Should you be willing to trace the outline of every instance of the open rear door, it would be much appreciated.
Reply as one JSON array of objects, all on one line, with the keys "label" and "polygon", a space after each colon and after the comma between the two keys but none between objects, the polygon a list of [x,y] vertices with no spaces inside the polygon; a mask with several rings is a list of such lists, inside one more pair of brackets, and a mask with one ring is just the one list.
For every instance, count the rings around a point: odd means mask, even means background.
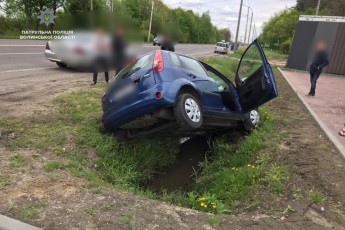
[{"label": "open rear door", "polygon": [[276,84],[272,70],[269,64],[258,40],[255,40],[246,50],[242,56],[237,70],[236,77],[235,81],[241,104],[243,112],[246,112],[251,110],[278,96],[278,92]]}]

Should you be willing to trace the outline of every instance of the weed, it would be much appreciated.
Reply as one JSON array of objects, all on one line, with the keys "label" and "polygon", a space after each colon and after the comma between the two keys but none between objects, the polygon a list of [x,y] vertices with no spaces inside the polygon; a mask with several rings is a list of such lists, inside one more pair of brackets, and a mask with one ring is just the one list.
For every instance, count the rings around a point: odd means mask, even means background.
[{"label": "weed", "polygon": [[64,164],[60,162],[56,161],[51,162],[47,163],[44,167],[44,169],[46,172],[50,172],[56,170],[60,170],[64,168]]},{"label": "weed", "polygon": [[125,225],[130,228],[135,230],[136,222],[134,218],[135,217],[135,213],[132,211],[127,211],[124,215],[120,217],[120,220],[119,218],[121,224]]},{"label": "weed", "polygon": [[90,215],[94,215],[95,213],[95,209],[91,207],[86,209],[86,213]]},{"label": "weed", "polygon": [[224,205],[218,200],[217,199],[215,195],[211,195],[208,193],[203,194],[203,196],[200,196],[196,195],[192,192],[188,193],[190,205],[193,209],[200,210],[213,213],[219,213],[230,212],[229,210],[225,210],[224,207]]},{"label": "weed", "polygon": [[22,155],[16,155],[12,157],[11,158],[11,165],[12,167],[16,167],[17,168],[26,166],[27,162],[26,163],[26,158]]},{"label": "weed", "polygon": [[102,189],[98,188],[94,188],[89,191],[93,194],[99,194],[103,192]]},{"label": "weed", "polygon": [[38,212],[37,208],[33,207],[29,207],[24,209],[23,209],[20,214],[21,218],[25,220],[31,219],[35,219],[39,217],[38,216],[39,212]]},{"label": "weed", "polygon": [[220,219],[215,217],[209,217],[207,221],[210,226],[214,228],[218,227],[220,223]]},{"label": "weed", "polygon": [[309,199],[315,204],[324,204],[327,198],[326,197],[323,193],[315,191],[311,191],[309,194]]},{"label": "weed", "polygon": [[290,212],[294,212],[295,211],[292,206],[288,205],[283,211],[282,213],[285,215],[289,213]]},{"label": "weed", "polygon": [[1,189],[10,184],[10,177],[7,175],[0,175],[0,189]]},{"label": "weed", "polygon": [[109,204],[105,203],[103,203],[100,208],[101,208],[101,209],[106,211],[111,209],[111,206]]}]

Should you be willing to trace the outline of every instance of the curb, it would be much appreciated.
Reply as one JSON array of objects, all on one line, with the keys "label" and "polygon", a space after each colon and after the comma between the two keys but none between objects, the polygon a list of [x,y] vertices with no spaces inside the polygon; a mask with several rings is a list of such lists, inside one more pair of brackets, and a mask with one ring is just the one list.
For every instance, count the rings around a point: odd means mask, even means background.
[{"label": "curb", "polygon": [[0,214],[0,230],[39,230],[41,229],[33,226],[19,221]]},{"label": "curb", "polygon": [[284,74],[280,68],[278,66],[278,69],[290,86],[296,94],[300,100],[308,110],[320,127],[325,133],[328,138],[335,146],[341,154],[344,159],[345,157],[345,147],[339,142],[334,134],[325,124],[320,118],[317,114],[306,101],[304,97],[299,94],[296,89],[290,81]]}]

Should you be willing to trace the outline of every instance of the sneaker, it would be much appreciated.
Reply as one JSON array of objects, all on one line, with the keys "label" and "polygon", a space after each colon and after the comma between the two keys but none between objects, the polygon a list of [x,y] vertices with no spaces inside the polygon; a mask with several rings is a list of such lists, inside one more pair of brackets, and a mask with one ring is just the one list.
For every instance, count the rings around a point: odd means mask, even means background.
[{"label": "sneaker", "polygon": [[96,82],[94,82],[89,85],[96,85]]},{"label": "sneaker", "polygon": [[304,95],[308,98],[312,97],[312,95],[310,94],[306,94],[308,95]]}]

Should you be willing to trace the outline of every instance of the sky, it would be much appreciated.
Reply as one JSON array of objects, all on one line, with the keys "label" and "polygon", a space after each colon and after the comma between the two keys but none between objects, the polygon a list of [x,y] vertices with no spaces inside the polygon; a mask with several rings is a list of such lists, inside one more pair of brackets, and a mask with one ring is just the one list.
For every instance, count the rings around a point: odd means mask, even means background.
[{"label": "sky", "polygon": [[[163,0],[163,2],[172,8],[176,8],[180,7],[184,9],[190,9],[196,12],[200,13],[208,11],[210,12],[211,19],[213,24],[220,28],[230,28],[234,39],[236,32],[238,16],[239,12],[240,0]],[[296,4],[296,0],[243,0],[243,4],[252,8],[253,12],[253,20],[255,23],[256,31],[258,35],[261,33],[263,23],[267,21],[271,16],[280,11],[293,6]],[[244,38],[248,7],[243,7],[240,27],[239,38],[241,41]],[[248,28],[250,23],[251,11],[249,11],[249,19]]]}]

